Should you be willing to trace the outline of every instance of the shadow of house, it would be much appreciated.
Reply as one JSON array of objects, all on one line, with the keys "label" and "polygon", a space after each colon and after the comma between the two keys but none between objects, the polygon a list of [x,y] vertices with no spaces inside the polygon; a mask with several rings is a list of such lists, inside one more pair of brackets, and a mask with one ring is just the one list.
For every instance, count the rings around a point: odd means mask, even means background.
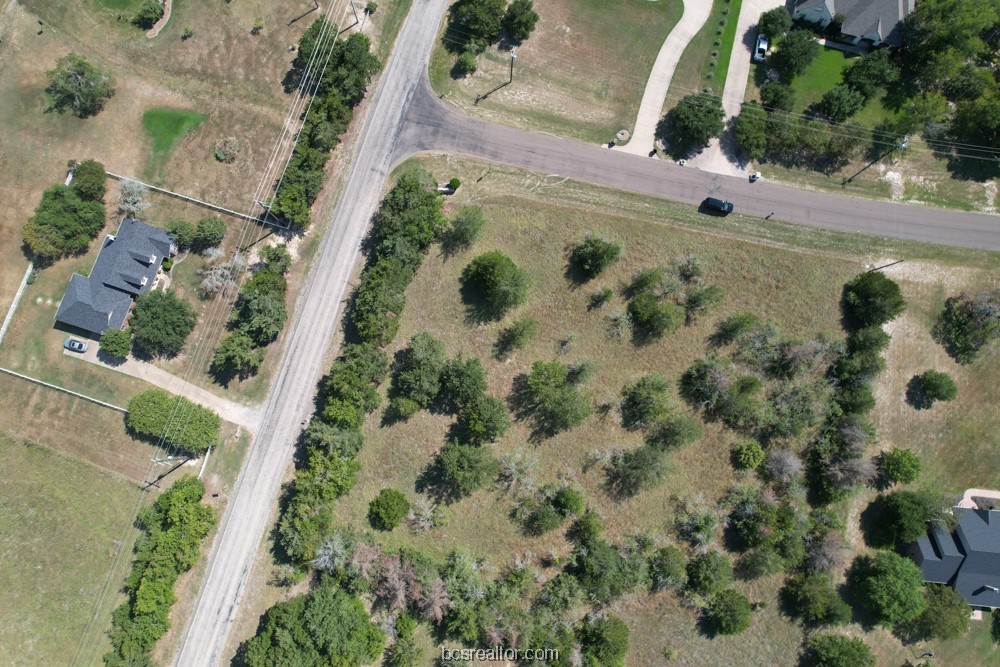
[{"label": "shadow of house", "polygon": [[959,507],[953,509],[958,521],[957,527],[952,533],[932,524],[927,533],[909,547],[909,555],[921,569],[926,582],[951,585],[966,598],[971,607],[982,609],[1000,609],[1000,511]]},{"label": "shadow of house", "polygon": [[178,252],[176,246],[164,231],[133,219],[125,219],[116,234],[108,234],[89,275],[73,274],[54,319],[57,323],[87,332],[97,338],[110,328],[123,328],[135,298],[150,291],[154,287],[162,261]]}]

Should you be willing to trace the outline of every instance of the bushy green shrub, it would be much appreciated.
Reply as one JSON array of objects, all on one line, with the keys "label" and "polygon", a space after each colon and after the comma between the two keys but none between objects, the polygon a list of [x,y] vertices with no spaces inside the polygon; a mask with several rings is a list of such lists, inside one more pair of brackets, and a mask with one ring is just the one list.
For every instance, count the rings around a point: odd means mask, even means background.
[{"label": "bushy green shrub", "polygon": [[675,449],[698,440],[701,436],[702,430],[699,421],[695,418],[687,415],[680,414],[659,419],[647,433],[646,444],[653,449],[659,452],[664,452]]},{"label": "bushy green shrub", "polygon": [[745,595],[733,589],[725,589],[715,594],[710,602],[706,611],[709,624],[719,635],[732,635],[741,633],[749,627],[751,612],[751,604]]},{"label": "bushy green shrub", "polygon": [[460,410],[456,424],[463,441],[475,445],[482,445],[494,442],[503,436],[512,424],[507,408],[503,401],[491,395],[482,394],[466,404]]},{"label": "bushy green shrub", "polygon": [[950,355],[957,361],[964,364],[970,363],[988,351],[996,341],[1000,339],[1000,288],[991,291],[973,295],[963,293],[947,299],[933,330],[934,338],[942,343]]},{"label": "bushy green shrub", "polygon": [[373,528],[382,531],[389,531],[396,528],[409,511],[410,505],[404,494],[394,489],[387,488],[381,490],[379,494],[369,503],[368,516],[369,521]]},{"label": "bushy green shrub", "polygon": [[135,395],[129,400],[126,421],[128,427],[137,433],[188,453],[194,456],[199,455],[212,446],[218,444],[221,425],[221,418],[213,411],[196,404],[181,396],[173,396],[161,389],[150,389]]},{"label": "bushy green shrub", "polygon": [[499,469],[497,462],[486,448],[463,444],[453,440],[446,443],[438,455],[436,464],[442,487],[443,495],[451,499],[458,499],[469,495],[494,479]]},{"label": "bushy green shrub", "polygon": [[610,266],[617,262],[621,253],[621,244],[589,233],[586,237],[573,246],[570,255],[570,265],[582,276],[587,279],[592,279],[601,273]]},{"label": "bushy green shrub", "polygon": [[78,164],[73,171],[72,187],[83,200],[90,201],[102,201],[106,193],[106,182],[107,178],[104,165],[96,160],[88,159]]},{"label": "bushy green shrub", "polygon": [[799,572],[787,579],[783,592],[799,616],[807,623],[818,625],[843,625],[850,621],[851,613],[850,608],[837,592],[830,574],[825,572]]},{"label": "bushy green shrub", "polygon": [[497,319],[510,309],[522,304],[526,300],[530,281],[527,273],[516,265],[510,258],[498,251],[490,251],[475,258],[463,270],[461,280],[466,293],[466,300],[483,316]]},{"label": "bushy green shrub", "polygon": [[59,184],[46,189],[34,213],[22,229],[23,241],[37,261],[44,265],[62,257],[85,252],[105,223],[105,209],[100,201],[84,200],[72,187]]},{"label": "bushy green shrub", "polygon": [[461,209],[451,221],[451,226],[445,238],[445,245],[452,251],[468,248],[477,240],[485,223],[481,207],[467,206]]},{"label": "bushy green shrub", "polygon": [[842,297],[842,302],[845,320],[852,329],[857,330],[873,326],[880,326],[896,318],[904,309],[906,304],[898,284],[879,271],[871,271],[860,274],[844,285]]},{"label": "bushy green shrub", "polygon": [[957,387],[953,379],[946,373],[930,369],[919,376],[921,388],[925,396],[932,401],[950,401],[955,399],[957,395]]},{"label": "bushy green shrub", "polygon": [[590,399],[579,390],[577,386],[570,382],[569,367],[555,360],[551,362],[535,361],[525,380],[525,395],[535,418],[537,429],[547,434],[553,434],[570,429],[583,421],[591,412]]},{"label": "bushy green shrub", "polygon": [[649,559],[649,569],[653,590],[661,590],[666,588],[675,589],[680,589],[686,586],[688,579],[686,567],[686,560],[683,552],[679,547],[669,546],[657,550]]},{"label": "bushy green shrub", "polygon": [[395,394],[411,401],[422,408],[428,406],[437,396],[441,386],[441,373],[445,365],[444,345],[428,333],[418,333],[410,340],[409,344],[399,355],[393,387]]},{"label": "bushy green shrub", "polygon": [[130,331],[120,329],[112,327],[107,330],[101,335],[99,343],[101,352],[111,357],[119,359],[123,359],[127,357],[131,350],[132,339]]},{"label": "bushy green shrub", "polygon": [[923,613],[910,623],[904,626],[904,631],[914,638],[924,640],[954,640],[968,632],[970,619],[969,604],[963,594],[948,585],[928,583],[923,594],[928,606]]},{"label": "bushy green shrub", "polygon": [[538,336],[539,324],[534,318],[524,317],[515,321],[501,331],[495,348],[496,356],[501,359],[514,350],[522,348],[529,342]]},{"label": "bushy green shrub", "polygon": [[620,410],[623,424],[628,430],[635,430],[649,427],[667,415],[669,408],[668,398],[669,384],[666,378],[658,374],[649,374],[624,387],[622,391],[622,397]]},{"label": "bushy green shrub", "polygon": [[667,333],[673,333],[685,322],[685,312],[682,307],[669,301],[661,301],[651,294],[642,293],[628,303],[628,311],[634,330],[641,339],[653,339],[658,338]]},{"label": "bushy green shrub", "polygon": [[438,398],[445,410],[452,414],[460,412],[463,407],[473,404],[487,391],[486,371],[477,357],[465,357],[460,354],[445,362],[440,372],[440,389]]},{"label": "bushy green shrub", "polygon": [[739,444],[736,448],[734,456],[737,464],[741,469],[747,470],[756,469],[764,461],[765,453],[760,444],[754,441]]},{"label": "bushy green shrub", "polygon": [[624,667],[624,659],[629,647],[629,630],[626,624],[619,618],[611,614],[606,614],[596,620],[588,621],[582,621],[576,628],[575,633],[580,643],[584,667]]},{"label": "bushy green shrub", "polygon": [[807,641],[806,646],[811,665],[818,667],[875,667],[876,661],[869,648],[862,639],[839,635],[823,634],[818,634],[813,636]]},{"label": "bushy green shrub", "polygon": [[151,507],[142,511],[137,520],[142,532],[135,545],[135,559],[125,586],[128,599],[113,612],[109,636],[113,650],[104,656],[104,663],[112,667],[131,665],[152,664],[149,654],[158,640],[170,627],[170,609],[175,599],[174,586],[179,575],[190,569],[199,559],[201,542],[215,524],[215,511],[200,502],[205,492],[204,484],[195,477],[184,475],[158,497]]},{"label": "bushy green shrub", "polygon": [[921,593],[924,582],[920,569],[910,559],[891,551],[877,551],[873,556],[859,556],[855,561],[849,576],[849,582],[859,602],[883,625],[888,627],[915,619],[927,608],[927,602]]},{"label": "bushy green shrub", "polygon": [[881,473],[887,482],[894,483],[908,484],[916,480],[921,470],[921,462],[919,456],[910,450],[894,448],[879,457],[879,465]]},{"label": "bushy green shrub", "polygon": [[724,555],[715,551],[709,551],[694,558],[687,564],[688,588],[697,593],[708,596],[716,593],[729,586],[733,578],[733,570],[729,559]]}]

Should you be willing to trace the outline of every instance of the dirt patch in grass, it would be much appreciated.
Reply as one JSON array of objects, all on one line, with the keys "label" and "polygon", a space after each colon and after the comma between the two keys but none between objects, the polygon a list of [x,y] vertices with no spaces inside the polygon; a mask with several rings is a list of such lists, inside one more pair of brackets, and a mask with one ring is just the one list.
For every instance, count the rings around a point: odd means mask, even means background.
[{"label": "dirt patch in grass", "polygon": [[4,563],[0,576],[5,601],[0,616],[0,649],[9,665],[71,664],[86,629],[91,651],[79,657],[81,664],[95,664],[109,647],[103,621],[108,618],[117,596],[111,594],[97,611],[102,622],[87,628],[102,586],[109,575],[112,588],[122,584],[130,563],[126,560],[108,572],[121,543],[135,537],[132,524],[136,489],[129,481],[84,462],[6,435],[0,435],[0,464],[5,472],[0,481],[0,548]]},{"label": "dirt patch in grass", "polygon": [[433,89],[464,112],[509,125],[566,136],[596,143],[606,143],[621,129],[632,131],[642,94],[659,49],[682,13],[681,0],[576,0],[553,0],[534,6],[540,17],[534,33],[518,49],[513,83],[475,105],[475,97],[510,79],[509,50],[492,47],[478,57],[479,67],[474,75],[454,80],[450,73],[456,57],[447,51],[439,38],[431,58],[430,77]]}]

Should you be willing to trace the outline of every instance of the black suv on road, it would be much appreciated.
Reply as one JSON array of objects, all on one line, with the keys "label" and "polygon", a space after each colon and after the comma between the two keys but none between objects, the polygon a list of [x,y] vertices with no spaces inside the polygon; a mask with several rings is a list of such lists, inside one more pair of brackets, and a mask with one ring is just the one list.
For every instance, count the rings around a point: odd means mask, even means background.
[{"label": "black suv on road", "polygon": [[731,213],[734,209],[734,205],[730,202],[718,198],[708,197],[702,203],[702,207],[706,209],[724,214]]}]

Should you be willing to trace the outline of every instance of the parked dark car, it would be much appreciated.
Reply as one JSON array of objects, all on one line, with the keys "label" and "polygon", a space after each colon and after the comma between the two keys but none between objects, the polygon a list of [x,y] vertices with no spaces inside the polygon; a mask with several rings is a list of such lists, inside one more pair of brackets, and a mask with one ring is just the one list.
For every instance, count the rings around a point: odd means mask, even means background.
[{"label": "parked dark car", "polygon": [[717,212],[725,215],[732,212],[734,209],[734,205],[728,201],[712,197],[707,197],[702,203],[702,207],[711,211]]},{"label": "parked dark car", "polygon": [[88,347],[86,342],[81,341],[74,338],[68,338],[64,340],[64,347],[71,351],[82,353],[86,351]]}]

